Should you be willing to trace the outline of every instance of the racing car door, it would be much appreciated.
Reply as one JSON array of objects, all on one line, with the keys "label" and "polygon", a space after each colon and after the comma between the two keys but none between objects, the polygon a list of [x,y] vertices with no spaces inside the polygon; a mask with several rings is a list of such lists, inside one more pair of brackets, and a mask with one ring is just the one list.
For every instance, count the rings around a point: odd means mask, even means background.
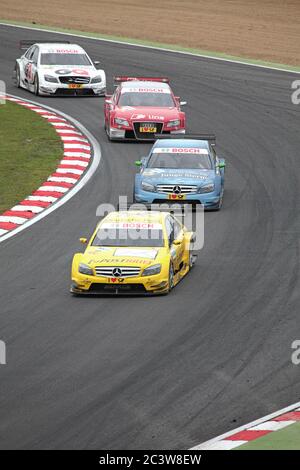
[{"label": "racing car door", "polygon": [[170,253],[175,273],[181,270],[184,253],[184,236],[182,227],[180,223],[175,219],[171,216],[166,217],[166,229],[168,237],[169,245],[170,249]]},{"label": "racing car door", "polygon": [[33,84],[37,69],[38,53],[39,50],[37,46],[32,46],[26,53],[22,60],[23,64],[23,68],[24,80],[27,84]]}]

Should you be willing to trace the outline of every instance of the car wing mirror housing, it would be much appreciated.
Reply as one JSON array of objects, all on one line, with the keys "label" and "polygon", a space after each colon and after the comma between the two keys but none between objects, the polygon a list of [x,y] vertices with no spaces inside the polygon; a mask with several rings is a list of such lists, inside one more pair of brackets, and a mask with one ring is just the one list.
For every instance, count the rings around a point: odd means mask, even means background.
[{"label": "car wing mirror housing", "polygon": [[82,238],[79,239],[79,241],[83,244],[87,244],[87,240],[88,242],[87,238],[82,237]]},{"label": "car wing mirror housing", "polygon": [[227,166],[226,165],[225,159],[221,158],[219,158],[219,160],[217,164],[217,166],[219,169],[223,169]]},{"label": "car wing mirror housing", "polygon": [[140,160],[136,160],[135,163],[135,164],[137,167],[141,167],[145,165],[147,160],[147,157],[143,156],[145,157],[141,157]]}]

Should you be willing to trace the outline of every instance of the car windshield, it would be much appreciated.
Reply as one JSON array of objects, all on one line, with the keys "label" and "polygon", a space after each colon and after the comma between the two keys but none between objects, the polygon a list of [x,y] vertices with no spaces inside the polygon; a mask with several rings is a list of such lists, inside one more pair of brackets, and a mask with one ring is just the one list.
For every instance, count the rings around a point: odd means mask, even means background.
[{"label": "car windshield", "polygon": [[89,59],[86,54],[70,53],[62,54],[64,53],[42,53],[40,61],[41,65],[61,65],[80,66],[84,65],[85,66],[90,66],[91,64]]},{"label": "car windshield", "polygon": [[207,170],[212,169],[212,164],[208,153],[179,153],[181,154],[164,152],[162,153],[154,153],[152,154],[148,163],[148,168],[157,168],[164,169],[162,168],[173,169],[196,169],[201,170],[205,169]]},{"label": "car windshield", "polygon": [[125,228],[100,228],[97,233],[92,243],[93,246],[130,247],[164,247],[164,240],[162,228],[147,229],[133,228],[135,229]]},{"label": "car windshield", "polygon": [[138,106],[145,107],[143,106],[150,107],[175,107],[175,106],[171,93],[141,92],[123,92],[120,96],[119,102],[119,106],[127,106],[140,107]]}]

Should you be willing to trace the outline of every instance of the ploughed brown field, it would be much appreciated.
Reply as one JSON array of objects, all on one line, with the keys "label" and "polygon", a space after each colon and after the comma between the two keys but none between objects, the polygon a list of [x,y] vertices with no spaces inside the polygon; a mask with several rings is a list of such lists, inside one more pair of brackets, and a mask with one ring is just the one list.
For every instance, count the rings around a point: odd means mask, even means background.
[{"label": "ploughed brown field", "polygon": [[238,56],[296,65],[300,65],[300,0],[151,0],[147,2],[139,0],[58,0],[9,0],[0,0],[0,17],[4,19],[39,23],[54,26],[131,38],[144,39],[157,42],[221,52]]}]

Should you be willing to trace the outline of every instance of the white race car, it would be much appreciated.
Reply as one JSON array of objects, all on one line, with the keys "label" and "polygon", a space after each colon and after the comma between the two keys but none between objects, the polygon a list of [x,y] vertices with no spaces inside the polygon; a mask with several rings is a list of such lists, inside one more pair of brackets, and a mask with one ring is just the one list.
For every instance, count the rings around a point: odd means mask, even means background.
[{"label": "white race car", "polygon": [[35,42],[31,41],[20,41],[20,48],[27,51],[20,58],[16,60],[15,71],[15,79],[17,87],[22,87],[38,95],[84,95],[101,96],[105,94],[106,90],[106,76],[104,70],[98,69],[99,62],[93,62],[84,49],[77,45],[67,42],[39,41]]}]

